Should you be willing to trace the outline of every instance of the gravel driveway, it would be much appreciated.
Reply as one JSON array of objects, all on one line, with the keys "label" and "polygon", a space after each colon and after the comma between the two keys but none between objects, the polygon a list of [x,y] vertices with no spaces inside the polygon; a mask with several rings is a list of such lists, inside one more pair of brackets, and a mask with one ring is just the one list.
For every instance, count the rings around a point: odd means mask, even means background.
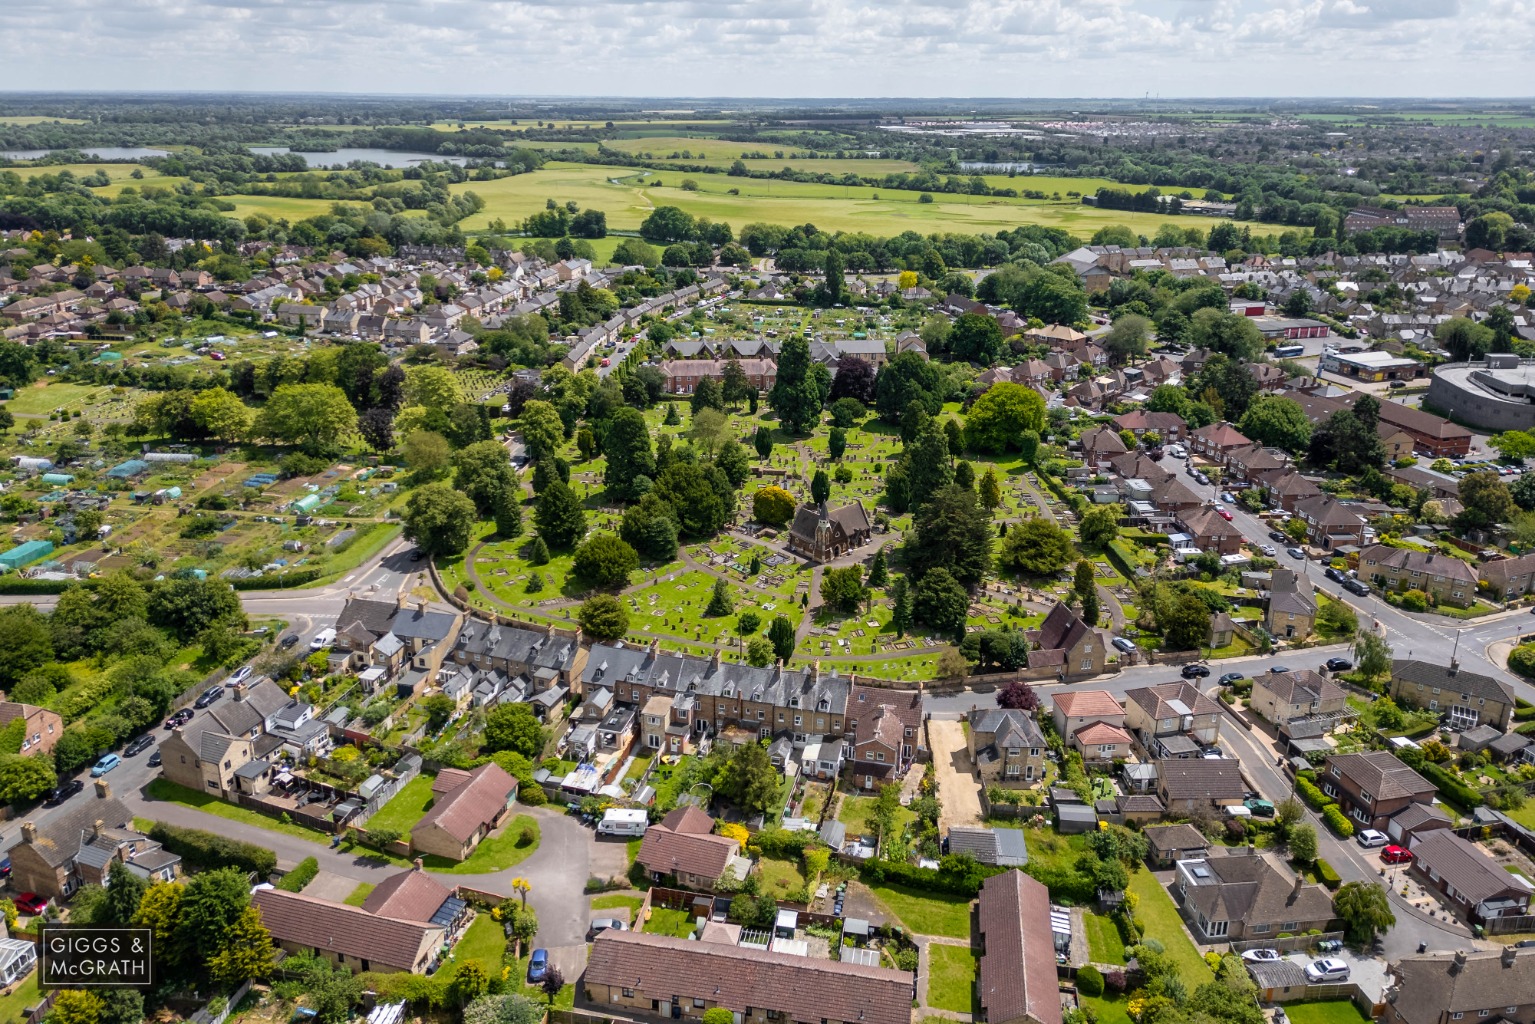
[{"label": "gravel driveway", "polygon": [[974,777],[965,734],[960,721],[932,718],[927,722],[929,743],[933,758],[941,808],[940,831],[946,833],[951,826],[980,825],[982,818],[979,785]]}]

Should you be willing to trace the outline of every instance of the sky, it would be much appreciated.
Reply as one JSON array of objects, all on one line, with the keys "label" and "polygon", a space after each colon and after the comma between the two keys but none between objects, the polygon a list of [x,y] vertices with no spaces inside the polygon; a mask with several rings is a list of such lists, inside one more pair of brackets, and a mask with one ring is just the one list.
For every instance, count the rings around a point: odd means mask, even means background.
[{"label": "sky", "polygon": [[0,0],[0,90],[255,91],[533,96],[866,97],[1347,97],[1524,97],[1535,95],[1535,65],[1527,50],[1535,23],[1534,0],[554,0]]}]

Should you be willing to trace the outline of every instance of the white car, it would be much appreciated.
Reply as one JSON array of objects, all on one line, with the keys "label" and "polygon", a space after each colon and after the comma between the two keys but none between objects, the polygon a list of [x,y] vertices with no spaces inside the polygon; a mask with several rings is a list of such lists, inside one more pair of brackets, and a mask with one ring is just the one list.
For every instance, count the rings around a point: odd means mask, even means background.
[{"label": "white car", "polygon": [[1373,848],[1383,846],[1389,842],[1389,837],[1378,830],[1368,829],[1356,833],[1356,840],[1363,848]]},{"label": "white car", "polygon": [[1315,961],[1304,969],[1304,973],[1308,981],[1313,983],[1332,982],[1340,982],[1348,980],[1350,975],[1350,969],[1348,964],[1336,958],[1324,958]]},{"label": "white car", "polygon": [[252,675],[254,669],[249,665],[245,665],[236,670],[229,678],[229,684],[237,684],[243,682]]},{"label": "white car", "polygon": [[1274,545],[1265,543],[1265,544],[1260,545],[1260,550],[1268,557],[1277,557],[1277,550]]},{"label": "white car", "polygon": [[1277,950],[1266,948],[1260,948],[1244,951],[1241,955],[1242,960],[1251,963],[1263,963],[1278,962],[1283,959]]}]

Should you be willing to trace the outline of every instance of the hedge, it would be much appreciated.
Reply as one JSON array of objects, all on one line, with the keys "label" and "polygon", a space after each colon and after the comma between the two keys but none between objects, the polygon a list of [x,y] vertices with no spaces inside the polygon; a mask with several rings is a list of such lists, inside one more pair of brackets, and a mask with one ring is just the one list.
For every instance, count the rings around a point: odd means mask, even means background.
[{"label": "hedge", "polygon": [[[920,890],[938,891],[969,898],[976,898],[986,877],[1003,872],[1006,868],[984,866],[968,859],[950,855],[943,859],[943,867],[939,869],[924,868],[904,863],[872,860],[860,867],[860,878],[867,885],[892,884],[904,885]],[[964,870],[959,869],[963,863]]]},{"label": "hedge", "polygon": [[262,590],[294,588],[320,579],[324,574],[324,570],[318,567],[313,567],[284,572],[276,575],[264,575],[233,580],[229,581],[233,589],[238,591],[247,590]]},{"label": "hedge", "polygon": [[1440,765],[1425,761],[1419,772],[1437,787],[1443,796],[1464,809],[1469,810],[1481,805],[1484,801],[1479,793]]},{"label": "hedge", "polygon": [[1100,971],[1089,963],[1078,970],[1076,979],[1079,992],[1089,997],[1097,997],[1102,995],[1104,990],[1104,978]]},{"label": "hedge", "polygon": [[1305,803],[1313,810],[1321,811],[1325,808],[1333,806],[1334,802],[1329,798],[1314,784],[1303,778],[1296,778],[1296,789]]},{"label": "hedge", "polygon": [[298,863],[294,869],[286,874],[276,883],[275,888],[294,893],[301,892],[314,877],[318,874],[319,870],[317,859],[311,856]]},{"label": "hedge", "polygon": [[1331,830],[1341,838],[1351,838],[1355,831],[1354,826],[1336,805],[1325,807],[1322,812],[1322,818]]},{"label": "hedge", "polygon": [[1337,890],[1341,884],[1341,878],[1328,862],[1319,858],[1315,862],[1316,871],[1323,885],[1331,891]]},{"label": "hedge", "polygon": [[187,868],[210,870],[226,867],[234,867],[245,872],[253,872],[263,879],[275,870],[277,857],[274,852],[259,846],[202,830],[171,825],[163,822],[155,822],[148,835],[171,852],[179,855]]},{"label": "hedge", "polygon": [[13,577],[0,577],[0,594],[17,595],[59,595],[76,581],[69,580],[32,579],[12,576]]}]

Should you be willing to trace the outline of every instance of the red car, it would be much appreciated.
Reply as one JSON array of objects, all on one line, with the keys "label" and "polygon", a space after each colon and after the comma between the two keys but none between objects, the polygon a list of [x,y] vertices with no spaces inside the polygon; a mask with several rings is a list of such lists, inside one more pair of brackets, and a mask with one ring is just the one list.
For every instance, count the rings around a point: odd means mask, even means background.
[{"label": "red car", "polygon": [[1413,855],[1409,850],[1397,845],[1388,845],[1381,850],[1381,861],[1386,864],[1407,864],[1413,860]]},{"label": "red car", "polygon": [[1225,509],[1222,508],[1217,510],[1218,514],[1226,521],[1232,521],[1233,517],[1231,513]]},{"label": "red car", "polygon": [[49,903],[48,899],[32,892],[25,892],[15,897],[14,904],[20,912],[32,916],[38,916],[45,912]]}]

